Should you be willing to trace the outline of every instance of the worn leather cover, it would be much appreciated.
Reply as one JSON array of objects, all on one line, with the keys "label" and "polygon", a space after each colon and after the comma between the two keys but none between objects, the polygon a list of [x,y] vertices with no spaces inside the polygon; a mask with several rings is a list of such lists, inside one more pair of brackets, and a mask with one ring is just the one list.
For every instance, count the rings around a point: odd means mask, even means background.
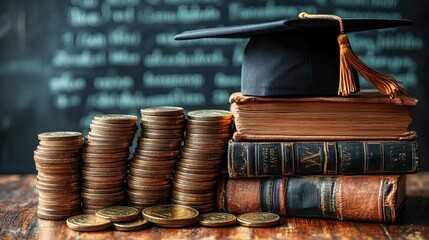
[{"label": "worn leather cover", "polygon": [[236,214],[259,211],[264,211],[277,213],[283,216],[300,217],[313,217],[343,220],[379,222],[391,223],[395,222],[405,199],[405,176],[397,175],[381,175],[367,176],[360,175],[356,176],[301,176],[278,178],[247,178],[231,179],[226,177],[221,180],[218,188],[217,201],[219,210]]},{"label": "worn leather cover", "polygon": [[412,141],[341,141],[331,142],[321,141],[271,142],[253,142],[247,141],[241,142],[231,140],[228,145],[228,152],[227,159],[229,176],[232,178],[245,177],[273,177],[297,175],[342,174],[392,174],[413,173],[419,171],[419,163],[418,144],[416,140]]}]

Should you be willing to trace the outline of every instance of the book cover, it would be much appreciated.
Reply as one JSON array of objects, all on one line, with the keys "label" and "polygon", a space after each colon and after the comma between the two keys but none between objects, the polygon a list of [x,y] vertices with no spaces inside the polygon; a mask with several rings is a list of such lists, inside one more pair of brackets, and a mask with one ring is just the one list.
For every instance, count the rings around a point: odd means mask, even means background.
[{"label": "book cover", "polygon": [[229,177],[233,178],[244,177],[273,177],[297,175],[346,174],[394,174],[413,173],[419,171],[419,165],[418,144],[416,140],[412,141],[321,141],[269,142],[243,142],[231,140],[228,144],[228,155],[227,160]]},{"label": "book cover", "polygon": [[276,213],[282,216],[297,217],[309,217],[326,218],[342,220],[378,222],[391,223],[395,222],[405,199],[405,176],[397,175],[382,175],[366,176],[359,175],[355,176],[300,176],[277,178],[243,178],[233,179],[226,177],[220,180],[217,195],[217,202],[219,210],[236,214],[259,211]]}]

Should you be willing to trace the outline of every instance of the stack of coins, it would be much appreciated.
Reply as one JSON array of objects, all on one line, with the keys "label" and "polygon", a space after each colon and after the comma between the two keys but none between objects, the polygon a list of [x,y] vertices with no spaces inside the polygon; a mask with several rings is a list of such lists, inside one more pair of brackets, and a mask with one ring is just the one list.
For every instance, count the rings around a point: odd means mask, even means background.
[{"label": "stack of coins", "polygon": [[180,151],[181,143],[183,139],[183,134],[185,121],[183,108],[179,107],[162,106],[157,107],[141,109],[141,126],[142,130],[135,153],[134,157],[131,161],[129,168],[128,182],[128,205],[141,209],[157,204],[169,203],[172,185],[171,181]]},{"label": "stack of coins", "polygon": [[220,167],[223,161],[227,151],[227,145],[232,133],[232,114],[224,110],[200,110],[189,112],[186,127],[186,136],[180,159],[174,177],[174,187],[172,193],[172,203],[186,205],[194,208],[203,213],[215,210],[215,191],[217,182],[217,178],[220,172]]},{"label": "stack of coins", "polygon": [[95,115],[90,125],[90,131],[86,138],[82,154],[82,209],[84,213],[95,213],[96,210],[109,206],[122,204],[126,198],[126,184],[127,168],[129,153],[129,148],[132,144],[137,128],[137,117],[132,115],[112,114],[106,115]]},{"label": "stack of coins", "polygon": [[38,146],[34,153],[34,161],[38,172],[37,179],[37,188],[39,197],[37,214],[39,218],[51,220],[61,220],[81,212],[80,205],[81,205],[80,190],[80,154],[83,143],[82,133],[76,132],[48,132],[37,135],[40,141]]}]

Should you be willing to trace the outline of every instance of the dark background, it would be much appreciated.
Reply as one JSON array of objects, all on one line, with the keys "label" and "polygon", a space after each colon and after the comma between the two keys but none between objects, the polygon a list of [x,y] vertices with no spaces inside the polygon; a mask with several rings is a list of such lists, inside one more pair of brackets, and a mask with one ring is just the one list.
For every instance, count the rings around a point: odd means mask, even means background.
[{"label": "dark background", "polygon": [[[390,18],[404,18],[414,21],[413,26],[390,30],[378,30],[350,34],[350,40],[355,52],[369,65],[378,70],[386,72],[403,81],[412,96],[419,99],[419,105],[411,112],[414,120],[409,129],[417,131],[419,137],[421,164],[423,170],[429,170],[429,141],[429,133],[425,125],[429,120],[425,113],[428,108],[428,48],[425,44],[429,38],[427,29],[429,22],[427,15],[429,5],[427,0],[410,1],[406,0],[292,0],[288,1],[164,0],[95,0],[31,1],[17,0],[0,2],[0,173],[28,173],[35,172],[32,154],[38,143],[37,134],[46,131],[69,130],[87,132],[92,116],[101,113],[125,113],[139,115],[139,108],[160,105],[174,105],[184,107],[187,111],[205,108],[229,109],[228,97],[231,93],[240,90],[240,68],[246,40],[215,39],[175,42],[172,36],[183,31],[197,28],[254,23],[283,19],[294,18],[302,11],[313,13],[333,13],[343,17]],[[361,81],[361,87],[369,86]]]}]

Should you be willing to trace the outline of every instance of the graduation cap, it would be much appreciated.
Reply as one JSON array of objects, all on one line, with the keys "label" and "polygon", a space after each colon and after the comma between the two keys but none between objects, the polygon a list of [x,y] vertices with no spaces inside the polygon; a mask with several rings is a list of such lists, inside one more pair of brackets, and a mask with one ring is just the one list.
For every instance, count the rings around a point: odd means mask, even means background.
[{"label": "graduation cap", "polygon": [[410,25],[411,21],[402,19],[398,20],[386,19],[342,19],[336,15],[314,14],[301,13],[298,18],[257,24],[223,27],[186,31],[175,36],[175,40],[184,40],[204,38],[250,38],[244,52],[241,77],[241,91],[243,95],[262,96],[333,96],[337,95],[346,96],[353,92],[359,92],[359,83],[357,78],[356,70],[383,94],[393,98],[398,94],[407,95],[406,91],[400,86],[398,81],[386,74],[375,71],[362,62],[353,52],[345,32],[349,32],[388,28]]}]

